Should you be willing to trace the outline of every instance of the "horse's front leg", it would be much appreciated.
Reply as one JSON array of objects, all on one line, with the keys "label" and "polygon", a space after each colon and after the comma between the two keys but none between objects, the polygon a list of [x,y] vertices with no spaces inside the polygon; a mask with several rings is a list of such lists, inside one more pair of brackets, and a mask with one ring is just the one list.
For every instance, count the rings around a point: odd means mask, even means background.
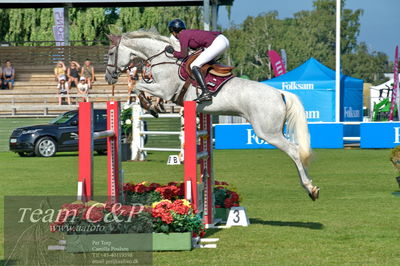
[{"label": "horse's front leg", "polygon": [[159,83],[149,83],[139,82],[138,84],[137,82],[136,88],[140,91],[148,92],[150,94],[154,96],[159,97],[163,99],[168,100],[165,91],[162,89],[167,85],[163,85]]}]

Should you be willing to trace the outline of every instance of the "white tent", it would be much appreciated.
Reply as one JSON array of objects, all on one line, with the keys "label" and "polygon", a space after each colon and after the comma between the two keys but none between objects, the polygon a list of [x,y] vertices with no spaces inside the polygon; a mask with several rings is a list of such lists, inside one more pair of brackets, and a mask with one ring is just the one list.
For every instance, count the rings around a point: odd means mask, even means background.
[{"label": "white tent", "polygon": [[[374,103],[377,103],[384,98],[386,98],[387,94],[387,89],[389,88],[391,89],[394,82],[393,77],[391,74],[392,78],[388,81],[379,85],[373,86],[370,87],[370,105],[372,110],[374,106]],[[379,99],[380,90],[382,89],[385,91],[382,93],[382,97],[383,98]],[[399,80],[400,78],[400,73],[399,75]]]}]

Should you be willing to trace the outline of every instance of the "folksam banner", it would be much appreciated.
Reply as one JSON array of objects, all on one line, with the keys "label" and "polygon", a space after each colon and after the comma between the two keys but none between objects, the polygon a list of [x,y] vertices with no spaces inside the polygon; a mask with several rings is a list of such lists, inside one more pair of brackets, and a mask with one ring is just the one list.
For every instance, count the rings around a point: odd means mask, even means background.
[{"label": "folksam banner", "polygon": [[360,128],[360,138],[361,136],[360,145],[361,148],[393,148],[400,145],[400,123],[387,122],[385,123],[376,122],[372,123],[361,123]]},{"label": "folksam banner", "polygon": [[[275,147],[262,139],[258,138],[250,124],[220,124],[214,126],[215,142],[215,149],[274,149]],[[343,148],[343,125],[336,123],[316,123],[308,125],[310,133],[311,143],[311,148]]]}]

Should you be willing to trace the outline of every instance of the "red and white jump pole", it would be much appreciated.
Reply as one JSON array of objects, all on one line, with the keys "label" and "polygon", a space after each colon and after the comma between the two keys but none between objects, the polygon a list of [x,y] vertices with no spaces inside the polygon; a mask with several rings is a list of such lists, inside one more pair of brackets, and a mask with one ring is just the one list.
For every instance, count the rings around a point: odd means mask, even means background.
[{"label": "red and white jump pole", "polygon": [[78,119],[79,147],[79,166],[78,189],[78,199],[85,201],[93,200],[93,153],[94,139],[107,138],[108,190],[108,200],[113,203],[122,202],[123,200],[123,192],[122,188],[123,184],[121,169],[121,158],[120,154],[121,150],[121,144],[120,119],[120,107],[119,102],[113,101],[107,101],[107,130],[98,132],[94,132],[93,127],[93,104],[90,102],[80,102],[79,107]]},{"label": "red and white jump pole", "polygon": [[[215,224],[214,220],[213,187],[214,183],[212,149],[212,119],[211,115],[200,113],[200,127],[198,131],[197,127],[196,118],[197,113],[196,108],[197,104],[193,101],[184,101],[184,171],[185,193],[185,198],[191,202],[196,210],[202,214],[205,225],[209,227]],[[197,176],[200,172],[200,183],[197,182]],[[200,166],[200,171],[198,171],[198,161],[201,161]],[[197,147],[197,141],[200,137],[200,145]]]}]

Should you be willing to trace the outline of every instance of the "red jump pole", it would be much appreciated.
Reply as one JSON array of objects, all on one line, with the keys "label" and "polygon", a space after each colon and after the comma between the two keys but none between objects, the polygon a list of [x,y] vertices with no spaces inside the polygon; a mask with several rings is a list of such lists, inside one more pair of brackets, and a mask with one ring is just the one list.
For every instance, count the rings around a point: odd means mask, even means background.
[{"label": "red jump pole", "polygon": [[197,139],[196,116],[196,102],[192,101],[185,101],[184,104],[184,171],[185,193],[185,199],[190,200],[196,210],[198,209],[197,188]]},{"label": "red jump pole", "polygon": [[93,199],[93,187],[92,183],[93,179],[93,107],[91,102],[79,102],[78,120],[79,122],[78,126],[79,142],[78,146],[79,152],[79,159],[78,188],[78,199],[84,201],[88,201]]},{"label": "red jump pole", "polygon": [[122,185],[123,187],[122,174],[120,171],[121,167],[121,155],[120,157],[121,149],[121,137],[119,117],[120,117],[120,109],[119,102],[115,101],[107,101],[107,130],[114,131],[114,136],[110,137],[107,137],[107,152],[108,174],[108,200],[113,203],[123,202],[123,192]]}]

